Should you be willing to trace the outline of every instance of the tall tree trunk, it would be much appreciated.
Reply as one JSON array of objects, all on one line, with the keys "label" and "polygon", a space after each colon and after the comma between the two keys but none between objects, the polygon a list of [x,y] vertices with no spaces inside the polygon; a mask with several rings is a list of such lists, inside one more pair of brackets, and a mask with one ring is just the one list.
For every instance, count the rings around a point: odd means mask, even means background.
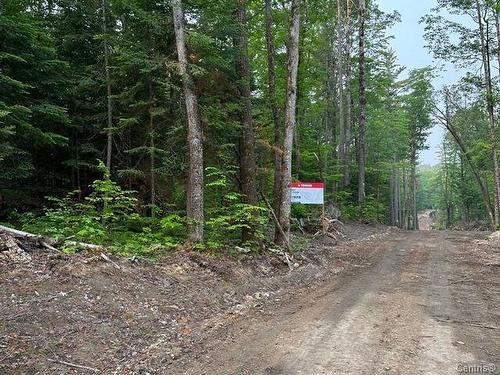
[{"label": "tall tree trunk", "polygon": [[492,82],[489,48],[489,36],[485,33],[480,2],[476,0],[476,7],[479,26],[482,58],[483,62],[484,76],[486,91],[487,110],[490,124],[490,138],[492,145],[492,150],[494,182],[495,205],[494,206],[494,223],[496,229],[499,225],[500,203],[500,171],[498,161],[496,129],[494,107],[494,100]]},{"label": "tall tree trunk", "polygon": [[496,47],[497,55],[497,62],[498,66],[497,66],[499,73],[499,77],[500,75],[500,6],[498,5],[497,4],[496,9],[493,10],[495,14],[495,25],[496,29],[497,49]]},{"label": "tall tree trunk", "polygon": [[[255,205],[257,204],[256,173],[255,148],[255,139],[252,115],[250,77],[250,68],[248,54],[248,38],[247,31],[246,0],[237,0],[238,4],[237,15],[238,23],[240,28],[237,42],[238,46],[238,53],[236,65],[237,73],[239,77],[239,92],[242,102],[241,120],[242,130],[240,145],[241,160],[240,161],[240,171],[241,189],[244,203]],[[244,228],[242,232],[242,242],[253,240],[255,228],[251,225],[250,228]]]},{"label": "tall tree trunk", "polygon": [[352,32],[351,27],[352,7],[351,0],[346,0],[347,2],[345,45],[345,63],[346,80],[344,93],[345,109],[344,141],[343,164],[343,181],[342,185],[345,187],[350,185],[351,178],[350,169],[351,147],[352,110],[351,87],[352,70],[351,63],[351,45],[352,41],[351,34]]},{"label": "tall tree trunk", "polygon": [[396,196],[396,179],[395,162],[394,162],[391,169],[390,182],[389,180],[390,186],[390,222],[391,226],[395,226],[396,224],[396,202],[395,204]]},{"label": "tall tree trunk", "polygon": [[173,14],[176,43],[179,65],[179,72],[182,78],[188,126],[187,138],[189,153],[189,168],[187,198],[187,215],[189,222],[189,240],[200,243],[203,239],[204,214],[203,207],[203,151],[202,134],[197,97],[194,91],[194,86],[188,64],[185,40],[184,23],[184,17],[181,0],[171,0]]},{"label": "tall tree trunk", "polygon": [[396,167],[396,202],[397,208],[396,206],[397,212],[397,226],[402,229],[402,212],[401,208],[402,204],[401,197],[401,179],[400,168],[398,164]]},{"label": "tall tree trunk", "polygon": [[408,229],[407,210],[407,181],[406,172],[406,168],[403,164],[402,171],[402,220],[401,224],[403,229]]},{"label": "tall tree trunk", "polygon": [[155,142],[154,131],[155,133],[154,124],[154,114],[155,98],[153,88],[152,80],[150,75],[148,82],[149,98],[149,139],[150,143],[149,147],[150,165],[150,204],[151,206],[150,211],[150,215],[154,218],[155,214],[156,196],[155,189],[156,191],[155,176]]},{"label": "tall tree trunk", "polygon": [[344,20],[342,0],[337,0],[337,26],[336,24],[337,32],[337,97],[338,105],[338,131],[339,135],[338,140],[338,155],[340,171],[342,174],[342,178],[340,184],[341,188],[345,186],[344,181],[344,177],[346,161],[346,156],[345,152],[346,148],[346,138],[345,125],[346,127],[344,100],[345,95],[344,91],[345,79],[345,72],[346,68],[344,58],[345,29],[343,24]]},{"label": "tall tree trunk", "polygon": [[105,75],[107,94],[107,126],[106,131],[107,137],[106,160],[106,166],[109,172],[111,170],[112,154],[113,132],[113,120],[112,116],[113,110],[112,94],[111,85],[110,73],[109,58],[109,50],[107,30],[107,22],[106,9],[107,5],[106,0],[102,0],[102,25],[104,37],[104,53]]},{"label": "tall tree trunk", "polygon": [[449,228],[451,224],[450,211],[449,206],[450,208],[449,190],[449,186],[448,165],[447,158],[446,141],[443,141],[443,148],[444,166],[445,176],[444,181],[445,187],[444,192],[445,196],[446,216],[445,229]]},{"label": "tall tree trunk", "polygon": [[290,222],[291,200],[290,190],[292,166],[292,158],[293,138],[296,119],[297,85],[299,56],[300,22],[300,0],[292,0],[291,11],[290,37],[288,45],[288,70],[287,87],[285,109],[285,125],[283,143],[282,177],[280,190],[281,198],[279,222],[285,235],[281,234],[279,228],[275,228],[275,238],[278,238],[278,244],[283,245],[289,243],[290,231]]},{"label": "tall tree trunk", "polygon": [[80,173],[80,147],[78,134],[76,134],[75,139],[75,161],[76,181],[76,187],[75,189],[79,191],[79,201],[82,197],[81,184],[80,182],[81,180]]},{"label": "tall tree trunk", "polygon": [[358,141],[358,202],[360,205],[364,203],[366,195],[365,188],[365,138],[366,116],[366,105],[367,101],[366,96],[366,67],[365,44],[365,29],[366,7],[365,0],[359,0],[359,118]]},{"label": "tall tree trunk", "polygon": [[412,212],[412,225],[411,229],[415,230],[419,229],[418,225],[417,198],[416,194],[417,192],[417,187],[416,166],[417,162],[416,157],[416,151],[414,151],[412,155],[411,162],[411,182],[410,180],[411,188],[411,198],[412,204],[411,208]]},{"label": "tall tree trunk", "polygon": [[394,155],[391,173],[390,187],[391,189],[391,226],[399,226],[399,178],[398,169],[399,169],[396,155]]},{"label": "tall tree trunk", "polygon": [[282,134],[283,132],[280,120],[279,111],[277,102],[276,89],[275,60],[275,50],[273,30],[273,23],[272,0],[265,0],[266,39],[267,59],[268,91],[270,105],[274,127],[274,151],[275,157],[274,180],[273,197],[274,195],[273,206],[276,216],[280,218],[281,192],[282,166]]},{"label": "tall tree trunk", "polygon": [[[338,162],[338,156],[337,143],[338,139],[337,132],[338,126],[337,117],[337,80],[338,82],[336,71],[337,63],[335,57],[335,51],[334,30],[327,30],[328,36],[327,34],[329,48],[325,56],[325,66],[327,78],[326,85],[326,112],[324,117],[325,125],[325,134],[327,134],[328,142],[331,152],[327,154],[325,153],[323,170],[327,171],[331,168],[335,169]],[[334,178],[331,185],[332,193],[336,193],[338,189],[339,183],[336,178]],[[335,194],[332,194],[332,205],[335,199]],[[332,163],[330,165],[330,159]]]}]

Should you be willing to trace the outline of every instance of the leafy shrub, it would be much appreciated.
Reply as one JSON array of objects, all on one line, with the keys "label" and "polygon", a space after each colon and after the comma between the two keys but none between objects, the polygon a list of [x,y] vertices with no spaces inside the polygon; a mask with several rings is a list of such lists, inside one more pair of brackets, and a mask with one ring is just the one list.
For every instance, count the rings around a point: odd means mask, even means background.
[{"label": "leafy shrub", "polygon": [[252,227],[255,231],[255,239],[254,243],[244,245],[254,247],[264,239],[264,234],[265,226],[268,221],[265,208],[258,206],[242,203],[242,198],[241,194],[229,190],[229,178],[234,171],[228,168],[228,171],[222,171],[213,167],[206,168],[207,174],[207,189],[213,193],[216,192],[220,199],[218,204],[208,210],[206,223],[207,233],[207,246],[212,249],[216,248],[220,248],[231,243],[239,241],[243,229]]}]

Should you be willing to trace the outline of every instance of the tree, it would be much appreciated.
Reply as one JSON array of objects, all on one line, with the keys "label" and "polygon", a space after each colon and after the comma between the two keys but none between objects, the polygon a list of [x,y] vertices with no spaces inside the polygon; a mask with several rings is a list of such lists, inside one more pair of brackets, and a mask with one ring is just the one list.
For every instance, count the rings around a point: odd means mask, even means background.
[{"label": "tree", "polygon": [[0,146],[0,182],[5,186],[12,186],[16,190],[21,187],[20,183],[26,184],[38,179],[37,189],[31,194],[35,198],[40,190],[43,195],[44,186],[59,180],[56,170],[64,171],[61,160],[51,160],[44,155],[62,156],[68,144],[68,132],[70,121],[64,103],[64,96],[69,87],[67,76],[67,65],[57,58],[54,43],[47,34],[42,22],[26,11],[24,2],[14,1],[0,4],[0,32],[2,36],[0,43]]},{"label": "tree", "polygon": [[281,204],[282,154],[281,144],[282,142],[282,129],[277,101],[276,84],[275,49],[273,26],[274,22],[273,17],[272,0],[265,0],[265,32],[267,59],[267,70],[269,105],[271,110],[274,129],[274,163],[273,208],[278,218]]},{"label": "tree", "polygon": [[109,172],[111,170],[112,153],[113,137],[113,112],[112,91],[111,87],[110,64],[110,57],[108,41],[108,25],[107,27],[108,20],[106,14],[107,3],[106,0],[102,0],[102,22],[104,38],[103,45],[104,43],[104,59],[105,77],[106,85],[107,107],[107,125],[106,132],[107,136],[106,159],[106,166]]},{"label": "tree", "polygon": [[291,18],[288,49],[288,73],[286,97],[285,108],[285,123],[282,149],[283,151],[281,172],[282,176],[280,190],[281,201],[278,221],[284,233],[284,237],[277,227],[275,231],[275,237],[281,245],[289,243],[291,201],[290,190],[292,170],[292,157],[293,139],[296,122],[297,84],[299,57],[300,21],[300,0],[292,0],[291,7]]},{"label": "tree", "polygon": [[[236,69],[239,81],[239,91],[242,102],[241,116],[242,136],[241,135],[240,150],[241,157],[240,166],[240,171],[241,189],[244,203],[253,205],[257,204],[256,172],[255,151],[255,138],[253,125],[252,112],[250,79],[250,68],[248,54],[248,46],[246,4],[246,0],[237,0],[237,21],[239,28],[237,43],[238,52],[237,54]],[[253,227],[243,229],[242,237],[242,241],[245,242],[253,239]]]},{"label": "tree", "polygon": [[[257,198],[257,187],[263,198],[274,196],[275,242],[288,246],[291,218],[320,216],[317,207],[290,206],[290,180],[326,181],[328,206],[338,206],[346,219],[376,220],[406,227],[415,221],[415,164],[419,146],[410,147],[418,117],[414,116],[424,93],[400,77],[403,70],[390,47],[390,29],[399,16],[379,11],[376,3],[347,0],[273,1],[222,0],[155,2],[148,0],[63,0],[24,2],[20,0],[1,5],[15,25],[4,28],[7,41],[1,40],[2,107],[0,133],[2,172],[2,194],[9,207],[0,211],[4,220],[11,211],[26,211],[27,204],[36,205],[35,213],[48,206],[43,196],[61,197],[76,189],[75,202],[85,202],[95,181],[102,178],[103,171],[98,160],[103,160],[115,184],[137,196],[133,209],[137,220],[119,231],[133,241],[153,241],[174,228],[179,238],[192,240],[212,249],[240,244],[254,248],[263,241],[271,216],[261,214],[264,205]],[[492,162],[462,127],[457,125],[467,147],[473,151],[474,160],[487,186],[492,183]],[[29,122],[41,137],[26,136],[22,121]],[[34,102],[46,104],[43,115],[30,115]],[[365,172],[362,184],[352,178],[358,169]],[[482,143],[490,140],[483,128],[477,135]],[[364,157],[354,157],[354,140]],[[359,204],[359,187],[365,202]],[[41,139],[52,144],[40,147]],[[22,183],[26,190],[15,188]]]},{"label": "tree", "polygon": [[364,203],[366,194],[365,189],[365,143],[366,121],[366,71],[365,48],[365,28],[366,6],[365,0],[359,0],[359,113],[358,136],[357,146],[358,148],[358,202],[361,206]]},{"label": "tree", "polygon": [[189,169],[187,199],[187,217],[190,221],[189,238],[195,242],[203,241],[204,210],[203,209],[203,149],[201,125],[198,107],[198,100],[194,90],[194,86],[189,69],[187,57],[184,27],[184,17],[181,0],[172,0],[173,15],[180,74],[182,79],[188,127]]}]

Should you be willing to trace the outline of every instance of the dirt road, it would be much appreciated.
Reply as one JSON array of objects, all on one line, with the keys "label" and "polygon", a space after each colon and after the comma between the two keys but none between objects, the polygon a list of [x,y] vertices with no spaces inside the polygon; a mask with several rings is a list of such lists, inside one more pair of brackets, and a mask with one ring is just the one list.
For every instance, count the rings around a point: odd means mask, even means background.
[{"label": "dirt road", "polygon": [[478,239],[485,238],[484,234],[452,232],[401,232],[384,242],[385,254],[371,267],[326,283],[313,292],[290,301],[275,310],[244,319],[211,343],[202,356],[173,371],[180,374],[371,374],[446,374],[471,373],[469,364],[477,370],[481,363],[481,373],[496,373],[492,367],[500,365],[499,273],[498,248],[491,253],[478,250]]}]

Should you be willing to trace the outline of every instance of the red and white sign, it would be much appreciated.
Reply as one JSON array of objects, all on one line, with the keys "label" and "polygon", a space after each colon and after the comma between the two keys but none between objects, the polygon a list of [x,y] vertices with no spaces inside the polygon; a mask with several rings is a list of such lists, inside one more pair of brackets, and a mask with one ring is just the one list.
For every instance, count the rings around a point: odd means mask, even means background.
[{"label": "red and white sign", "polygon": [[324,183],[315,183],[293,182],[291,185],[291,203],[297,203],[313,205],[320,205],[324,204]]}]

